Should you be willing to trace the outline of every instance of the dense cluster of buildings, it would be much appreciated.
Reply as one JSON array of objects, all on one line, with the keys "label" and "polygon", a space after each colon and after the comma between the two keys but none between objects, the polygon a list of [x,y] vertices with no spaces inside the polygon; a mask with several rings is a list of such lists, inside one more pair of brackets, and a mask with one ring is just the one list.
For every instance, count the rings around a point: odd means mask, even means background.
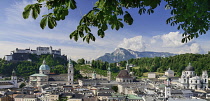
[{"label": "dense cluster of buildings", "polygon": [[74,72],[73,63],[72,65],[71,60],[69,60],[68,69],[68,73],[66,74],[60,74],[50,73],[50,67],[46,64],[45,60],[44,60],[42,65],[39,68],[39,73],[30,75],[29,80],[29,85],[33,85],[31,86],[36,87],[40,90],[42,89],[40,88],[46,85],[53,84],[69,85],[72,85],[73,84],[74,76]]},{"label": "dense cluster of buildings", "polygon": [[[111,70],[109,65],[107,72],[107,77],[103,78],[97,77],[97,73],[93,71],[91,77],[86,79],[82,78],[76,81],[74,79],[74,68],[71,60],[69,60],[67,69],[68,73],[64,74],[59,74],[51,73],[51,68],[47,64],[44,59],[42,64],[39,68],[39,73],[33,74],[29,76],[29,81],[25,82],[26,86],[22,88],[19,88],[20,84],[14,70],[12,72],[11,80],[0,80],[0,101],[56,101],[60,100],[69,101],[196,101],[205,101],[210,99],[210,91],[208,87],[209,80],[207,71],[203,71],[201,76],[195,75],[195,69],[189,62],[189,64],[182,73],[181,77],[174,77],[174,71],[169,68],[169,69],[165,71],[165,75],[157,77],[156,73],[152,72],[148,73],[148,78],[137,79],[130,70],[129,64],[127,61],[126,69],[120,71],[114,80],[111,79]],[[55,54],[60,55],[60,51],[52,50],[52,47],[44,48],[38,47],[36,51],[32,50],[23,50],[21,51],[17,49],[16,53],[24,53],[43,54]]]}]

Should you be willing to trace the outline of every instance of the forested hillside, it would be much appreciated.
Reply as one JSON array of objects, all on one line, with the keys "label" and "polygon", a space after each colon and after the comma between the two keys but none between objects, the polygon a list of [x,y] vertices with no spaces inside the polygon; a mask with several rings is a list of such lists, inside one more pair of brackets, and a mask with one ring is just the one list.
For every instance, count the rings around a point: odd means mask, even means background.
[{"label": "forested hillside", "polygon": [[55,57],[54,59],[53,55],[33,55],[31,54],[30,56],[31,62],[29,61],[12,62],[9,62],[2,59],[0,59],[0,74],[7,75],[5,76],[10,76],[13,69],[15,70],[18,76],[26,77],[32,74],[37,73],[39,72],[39,68],[43,61],[45,59],[48,66],[50,66],[51,70],[51,72],[56,73],[67,73],[67,63],[69,62],[64,59],[59,57]]},{"label": "forested hillside", "polygon": [[[131,64],[135,66],[131,68],[131,72],[132,70],[136,76],[142,76],[144,72],[162,72],[162,73],[169,68],[175,71],[176,72],[176,76],[180,76],[182,72],[189,63],[195,68],[195,72],[199,75],[201,74],[202,70],[205,70],[210,71],[210,54],[183,54],[174,56],[170,57],[166,57],[164,58],[162,57],[148,58],[144,58],[132,59],[128,60],[129,64]],[[26,77],[34,73],[38,73],[39,67],[44,59],[46,60],[47,65],[49,65],[51,69],[51,72],[58,73],[67,73],[67,66],[68,62],[59,57],[55,58],[54,59],[52,55],[43,55],[39,56],[35,55],[31,55],[32,62],[27,61],[17,62],[8,62],[2,59],[0,59],[0,74],[10,76],[13,69],[16,70],[18,76]],[[75,76],[76,78],[80,78],[79,71],[80,70],[88,71],[88,69],[91,71],[96,71],[98,75],[99,74],[106,76],[107,72],[107,69],[110,64],[111,71],[114,75],[111,76],[116,76],[119,71],[125,68],[127,61],[122,61],[117,64],[117,63],[113,63],[109,64],[108,62],[104,62],[99,60],[93,60],[89,62],[83,59],[78,59],[77,61],[73,61],[74,66],[75,70]],[[210,76],[210,72],[208,72],[209,74]]]},{"label": "forested hillside", "polygon": [[[146,71],[153,72],[164,72],[169,68],[175,71],[176,72],[176,76],[180,76],[182,72],[189,63],[191,63],[191,64],[195,69],[196,74],[200,75],[202,72],[202,70],[205,70],[210,71],[210,54],[180,54],[182,55],[177,55],[172,57],[168,57],[162,58],[163,57],[147,58],[131,59],[130,58],[129,63],[133,64],[138,67],[137,69],[133,69],[134,73],[139,76],[141,76],[143,72],[148,72]],[[122,62],[122,64],[125,64],[125,62]],[[210,72],[208,72],[209,74],[210,76]]]}]

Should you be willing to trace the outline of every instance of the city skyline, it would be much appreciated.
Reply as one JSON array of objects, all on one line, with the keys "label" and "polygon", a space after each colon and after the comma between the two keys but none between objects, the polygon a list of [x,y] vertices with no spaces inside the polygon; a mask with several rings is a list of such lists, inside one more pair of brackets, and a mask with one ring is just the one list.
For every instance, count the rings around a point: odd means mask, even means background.
[{"label": "city skyline", "polygon": [[[164,3],[160,4],[162,5],[156,9],[155,8],[155,13],[150,15],[146,14],[142,15],[138,15],[138,9],[129,9],[129,11],[132,15],[134,19],[134,23],[130,26],[125,24],[123,28],[118,31],[113,30],[109,29],[106,33],[105,37],[101,38],[96,36],[96,41],[88,43],[84,42],[80,39],[76,42],[69,39],[69,34],[76,29],[80,19],[85,14],[91,9],[94,2],[90,2],[83,0],[77,1],[78,6],[77,10],[69,11],[69,15],[64,21],[59,21],[57,26],[53,29],[46,28],[43,30],[40,28],[39,23],[42,14],[45,14],[49,11],[43,9],[40,15],[36,21],[31,18],[25,20],[22,15],[23,8],[28,4],[33,3],[37,0],[4,0],[0,2],[0,10],[1,14],[0,19],[2,26],[0,26],[0,36],[0,46],[3,48],[0,54],[0,58],[2,58],[6,55],[10,54],[10,51],[14,50],[17,48],[24,49],[29,48],[34,49],[39,46],[47,47],[51,46],[55,49],[62,49],[62,54],[66,54],[70,58],[75,59],[84,58],[88,60],[94,59],[107,53],[113,52],[115,48],[120,47],[137,51],[146,51],[163,52],[167,52],[179,54],[188,53],[199,53],[203,54],[207,53],[210,49],[208,46],[210,42],[208,39],[210,35],[209,30],[206,35],[202,35],[198,38],[194,39],[187,43],[181,43],[182,35],[180,34],[184,31],[178,31],[175,26],[171,26],[166,24],[166,19],[170,17],[170,10],[164,10]],[[93,27],[92,32],[96,34],[96,29]]]}]

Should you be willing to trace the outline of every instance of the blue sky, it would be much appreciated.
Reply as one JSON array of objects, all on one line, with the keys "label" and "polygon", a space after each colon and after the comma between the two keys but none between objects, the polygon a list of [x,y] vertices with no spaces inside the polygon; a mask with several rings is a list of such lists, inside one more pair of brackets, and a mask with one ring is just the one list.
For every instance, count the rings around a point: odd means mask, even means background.
[{"label": "blue sky", "polygon": [[[91,9],[93,5],[95,0],[90,1],[84,0],[77,0],[78,8],[75,10],[69,12],[69,16],[63,21],[58,22],[57,28],[52,29],[46,28],[43,30],[40,28],[39,23],[41,16],[36,20],[30,18],[26,20],[22,18],[22,12],[24,7],[28,4],[35,2],[37,0],[0,0],[0,20],[1,24],[0,29],[0,42],[1,50],[0,55],[1,59],[5,55],[10,54],[10,51],[14,50],[17,48],[24,49],[29,48],[34,49],[39,46],[51,46],[55,49],[61,49],[63,54],[69,55],[67,56],[73,59],[84,58],[89,60],[94,59],[108,52],[112,52],[119,47],[130,49],[138,51],[145,51],[168,52],[180,54],[187,53],[207,53],[210,49],[209,32],[205,35],[200,36],[198,39],[195,39],[187,43],[181,43],[181,35],[182,31],[178,31],[176,28],[166,24],[166,19],[170,17],[170,11],[164,9],[164,4],[160,4],[162,5],[156,9],[154,14],[149,15],[145,14],[140,16],[137,9],[129,9],[129,11],[132,15],[134,19],[134,23],[130,26],[125,24],[124,28],[117,31],[109,29],[106,33],[106,35],[103,39],[96,36],[96,41],[88,43],[78,40],[78,42],[69,39],[69,34],[76,29],[79,21],[82,17],[85,14]],[[41,14],[46,14],[48,11],[43,8]],[[96,29],[94,28],[91,30],[96,34]]]}]

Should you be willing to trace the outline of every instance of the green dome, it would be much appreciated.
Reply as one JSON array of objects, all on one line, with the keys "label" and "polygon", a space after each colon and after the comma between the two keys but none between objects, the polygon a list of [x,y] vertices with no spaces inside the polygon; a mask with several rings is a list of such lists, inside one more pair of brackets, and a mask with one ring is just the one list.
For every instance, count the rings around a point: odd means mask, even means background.
[{"label": "green dome", "polygon": [[45,60],[43,60],[43,64],[39,67],[39,70],[50,70],[50,67],[47,65],[46,64]]}]

